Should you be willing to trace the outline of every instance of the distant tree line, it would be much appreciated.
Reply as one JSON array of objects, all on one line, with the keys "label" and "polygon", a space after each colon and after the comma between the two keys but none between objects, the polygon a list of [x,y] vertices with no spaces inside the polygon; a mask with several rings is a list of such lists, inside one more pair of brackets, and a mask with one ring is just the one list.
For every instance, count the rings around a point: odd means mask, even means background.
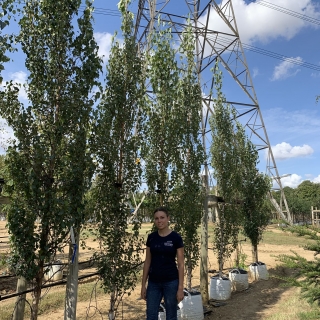
[{"label": "distant tree line", "polygon": [[[308,222],[311,218],[311,206],[320,208],[320,183],[311,182],[310,180],[306,180],[301,183],[295,188],[288,187],[284,187],[284,191],[288,206],[291,213],[295,222]],[[280,197],[280,192],[273,191],[273,195],[275,199],[279,201]]]}]

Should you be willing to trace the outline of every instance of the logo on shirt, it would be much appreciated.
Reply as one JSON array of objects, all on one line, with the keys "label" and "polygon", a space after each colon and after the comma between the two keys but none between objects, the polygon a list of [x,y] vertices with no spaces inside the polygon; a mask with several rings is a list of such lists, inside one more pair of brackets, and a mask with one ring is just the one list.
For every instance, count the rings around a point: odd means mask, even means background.
[{"label": "logo on shirt", "polygon": [[166,246],[172,247],[173,245],[172,241],[169,241],[169,240],[163,244]]}]

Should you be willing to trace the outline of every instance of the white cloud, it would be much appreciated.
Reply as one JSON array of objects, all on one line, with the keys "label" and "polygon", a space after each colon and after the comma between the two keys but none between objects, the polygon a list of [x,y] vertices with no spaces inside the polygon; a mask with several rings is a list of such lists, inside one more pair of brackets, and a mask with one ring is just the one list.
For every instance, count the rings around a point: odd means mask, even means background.
[{"label": "white cloud", "polygon": [[260,76],[259,69],[258,68],[254,68],[253,70],[252,77],[254,78],[258,76],[259,74]]},{"label": "white cloud", "polygon": [[319,183],[320,183],[320,175],[319,175],[313,179],[312,182]]},{"label": "white cloud", "polygon": [[[312,179],[312,175],[310,174],[306,174],[307,179],[302,179],[302,176],[301,176],[297,174],[291,174],[287,176],[284,173],[283,177],[284,176],[281,180],[282,187],[286,187],[287,186],[293,188],[295,188],[304,181],[307,180],[309,180],[315,183],[320,183],[320,175]],[[276,181],[274,181],[273,186],[275,188],[279,188],[279,186]]]},{"label": "white cloud", "polygon": [[[312,27],[317,28],[317,26],[287,14],[269,8],[260,4],[253,2],[247,3],[243,0],[233,0],[233,6],[239,31],[241,42],[248,44],[255,42],[267,43],[277,38],[284,38],[288,40],[292,39],[300,30],[306,27]],[[293,11],[303,15],[307,15],[316,19],[320,19],[320,13],[317,9],[318,4],[316,4],[311,0],[268,0],[268,4],[274,4]],[[215,13],[210,16],[209,27],[212,29],[222,32],[230,32],[226,25],[218,15]],[[202,17],[201,22],[205,25],[206,17]],[[223,0],[221,5],[224,5],[228,0]]]},{"label": "white cloud", "polygon": [[24,100],[28,100],[27,94],[24,86],[26,83],[27,78],[27,74],[23,71],[19,71],[12,74],[11,75],[12,80],[17,83],[21,85],[19,92],[19,98]]},{"label": "white cloud", "polygon": [[15,138],[13,132],[12,128],[7,125],[6,121],[2,118],[0,118],[0,154],[4,154],[7,148],[10,144],[10,141]]},{"label": "white cloud", "polygon": [[[20,88],[19,91],[19,99],[22,100],[28,100],[27,94],[25,89],[27,78],[27,74],[23,71],[17,71],[19,72],[10,73],[8,78],[14,82],[14,83],[18,84]],[[4,80],[3,85],[0,85],[0,86],[4,86],[9,82],[5,81]]]},{"label": "white cloud", "polygon": [[311,155],[314,151],[309,145],[297,146],[292,147],[289,143],[283,142],[282,143],[275,145],[277,146],[272,146],[272,148],[273,154],[276,160],[283,160],[291,158],[303,157],[306,156]]},{"label": "white cloud", "polygon": [[315,78],[319,78],[320,76],[320,72],[312,72],[311,75],[311,77]]},{"label": "white cloud", "polygon": [[96,40],[99,47],[98,55],[102,58],[105,63],[108,60],[111,48],[113,35],[107,32],[98,32],[94,33],[95,40]]},{"label": "white cloud", "polygon": [[[3,118],[0,118],[0,154],[4,154],[11,143],[14,138],[15,140],[15,137],[12,129]],[[23,71],[20,71],[9,74],[9,80],[11,80],[15,83],[19,85],[20,88],[19,93],[19,99],[22,100],[28,100],[27,94],[25,89],[27,78],[27,74]],[[7,81],[5,81],[3,85],[4,86],[6,85]]]},{"label": "white cloud", "polygon": [[[301,69],[297,69],[298,65],[296,65],[303,62],[303,61],[301,57],[292,58],[287,58],[277,66],[275,68],[273,72],[272,81],[285,79],[289,77],[295,76],[300,70]],[[292,63],[294,60],[295,64]]]},{"label": "white cloud", "polygon": [[295,188],[303,181],[301,176],[300,176],[296,174],[292,174],[292,175],[285,177],[282,178],[281,181],[283,187],[287,186],[293,188]]},{"label": "white cloud", "polygon": [[317,108],[312,109],[307,105],[301,105],[300,110],[288,110],[288,111],[283,108],[274,108],[268,109],[263,111],[263,116],[265,123],[267,129],[269,133],[276,134],[280,134],[286,138],[282,140],[294,139],[298,139],[303,136],[308,135],[308,137],[303,139],[308,139],[308,141],[312,141],[317,144],[320,133],[320,110]]},{"label": "white cloud", "polygon": [[19,83],[24,83],[26,82],[27,74],[23,71],[19,71],[17,72],[11,73],[10,76],[13,81]]}]

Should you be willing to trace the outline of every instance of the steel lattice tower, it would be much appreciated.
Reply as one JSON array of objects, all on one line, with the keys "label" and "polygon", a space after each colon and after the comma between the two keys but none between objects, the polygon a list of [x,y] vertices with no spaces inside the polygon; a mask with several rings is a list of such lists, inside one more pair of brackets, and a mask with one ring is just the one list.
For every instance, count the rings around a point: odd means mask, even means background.
[{"label": "steel lattice tower", "polygon": [[[213,111],[213,99],[212,95],[214,84],[212,75],[209,70],[214,66],[217,59],[219,59],[223,72],[229,75],[241,92],[241,100],[235,101],[229,100],[226,94],[227,103],[233,106],[237,112],[237,118],[245,127],[247,133],[259,152],[261,158],[262,153],[266,158],[266,173],[276,182],[276,188],[281,192],[281,200],[278,204],[270,193],[270,199],[279,215],[291,224],[292,220],[286,200],[278,171],[264,123],[244,52],[240,39],[235,17],[232,1],[226,1],[223,5],[218,5],[215,0],[157,0],[139,0],[135,29],[135,36],[144,50],[148,50],[149,32],[153,29],[154,23],[158,19],[169,24],[178,41],[182,32],[187,25],[188,17],[193,25],[196,42],[196,49],[195,58],[197,62],[199,77],[203,94],[203,100],[202,135],[204,147],[209,157],[210,136],[211,134],[208,120]],[[209,177],[206,179],[208,188],[213,184],[210,174],[209,164],[204,164],[204,176]]]}]

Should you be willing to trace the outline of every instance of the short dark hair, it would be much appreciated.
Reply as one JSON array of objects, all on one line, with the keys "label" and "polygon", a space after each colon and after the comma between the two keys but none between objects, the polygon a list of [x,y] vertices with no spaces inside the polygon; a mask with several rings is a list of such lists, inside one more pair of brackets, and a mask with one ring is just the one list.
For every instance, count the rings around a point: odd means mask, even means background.
[{"label": "short dark hair", "polygon": [[161,206],[155,209],[153,214],[154,214],[160,211],[165,212],[166,216],[169,216],[169,213],[167,208],[163,206]]}]

